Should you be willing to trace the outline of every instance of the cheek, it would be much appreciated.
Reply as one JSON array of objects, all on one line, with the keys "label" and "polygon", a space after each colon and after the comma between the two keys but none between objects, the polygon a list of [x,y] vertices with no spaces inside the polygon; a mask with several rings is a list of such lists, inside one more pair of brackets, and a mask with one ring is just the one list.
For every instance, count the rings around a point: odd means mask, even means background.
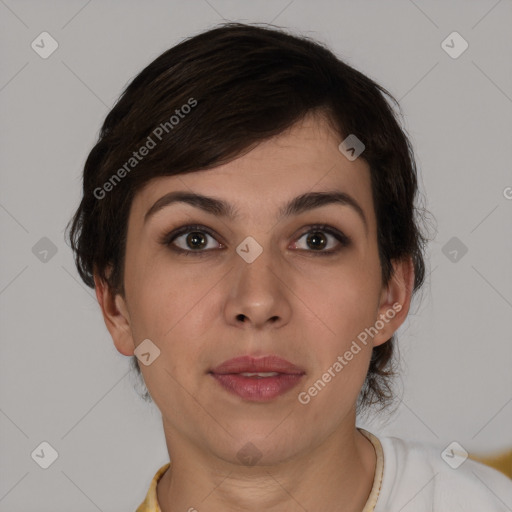
[{"label": "cheek", "polygon": [[307,383],[305,399],[315,400],[314,412],[337,402],[336,414],[343,415],[348,407],[355,401],[365,380],[372,349],[371,340],[364,331],[374,324],[379,296],[378,280],[375,276],[376,269],[364,272],[359,264],[354,261],[352,265],[341,265],[325,274],[316,273],[314,277],[301,285],[299,293],[314,314],[308,312],[308,316],[301,321],[307,337],[308,349],[311,353],[312,368]]},{"label": "cheek", "polygon": [[375,300],[370,291],[363,287],[359,281],[348,278],[342,286],[332,282],[322,290],[322,297],[310,296],[321,320],[313,319],[305,323],[304,328],[307,333],[309,349],[311,353],[311,371],[305,389],[304,401],[315,401],[311,414],[316,414],[325,407],[333,407],[332,411],[338,420],[343,416],[356,400],[366,377],[372,349],[371,338],[364,338],[365,329],[374,324],[375,310],[374,306]]},{"label": "cheek", "polygon": [[296,281],[296,293],[301,299],[311,317],[309,321],[313,323],[317,332],[322,332],[328,337],[332,337],[341,343],[349,337],[357,335],[364,328],[373,324],[378,305],[380,291],[375,273],[367,265],[366,270],[355,264],[350,266],[349,263],[310,274],[307,280],[302,281]]},{"label": "cheek", "polygon": [[216,285],[218,277],[212,273],[201,271],[198,266],[192,265],[187,268],[168,265],[152,266],[151,271],[147,268],[136,277],[137,286],[132,287],[133,309],[137,314],[132,318],[132,330],[136,344],[147,338],[153,341],[160,350],[160,356],[155,362],[155,366],[141,367],[149,390],[158,403],[160,389],[174,390],[171,395],[177,397],[181,392],[174,379],[191,389],[195,384],[194,379],[197,375],[191,368],[200,372],[205,368],[204,353],[214,337],[212,330],[220,317],[220,299]]},{"label": "cheek", "polygon": [[134,307],[137,316],[132,319],[132,332],[139,337],[135,344],[149,337],[160,349],[160,355],[151,366],[141,368],[147,388],[160,410],[178,414],[190,407],[190,396],[184,389],[195,395],[198,375],[205,366],[201,359],[205,342],[213,335],[211,331],[215,315],[211,299],[212,279],[198,279],[195,270],[193,276],[188,272],[179,272],[169,267],[165,269],[155,267],[154,272],[145,272],[144,279],[140,281],[135,294]]},{"label": "cheek", "polygon": [[200,266],[193,264],[179,266],[167,257],[163,256],[133,263],[131,270],[132,282],[131,291],[132,301],[134,305],[133,310],[137,312],[137,317],[134,322],[138,329],[144,330],[144,336],[162,339],[172,336],[174,332],[189,329],[193,332],[202,325],[204,312],[201,305],[215,281],[212,273],[206,272]]}]

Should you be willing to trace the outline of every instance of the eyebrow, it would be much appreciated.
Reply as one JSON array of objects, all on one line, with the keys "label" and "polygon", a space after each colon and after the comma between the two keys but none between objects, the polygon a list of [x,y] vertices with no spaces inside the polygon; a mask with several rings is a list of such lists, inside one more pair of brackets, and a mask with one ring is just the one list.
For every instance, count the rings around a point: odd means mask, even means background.
[{"label": "eyebrow", "polygon": [[[311,192],[300,195],[294,198],[279,210],[278,215],[278,220],[330,204],[339,204],[351,207],[359,216],[363,222],[366,232],[368,232],[368,223],[362,208],[354,198],[345,192],[335,191],[328,191],[326,192]],[[193,206],[213,215],[228,218],[234,221],[238,216],[238,210],[231,204],[223,200],[195,193],[183,191],[175,191],[166,194],[160,198],[149,208],[144,217],[144,223],[157,212],[174,203],[184,203]]]}]

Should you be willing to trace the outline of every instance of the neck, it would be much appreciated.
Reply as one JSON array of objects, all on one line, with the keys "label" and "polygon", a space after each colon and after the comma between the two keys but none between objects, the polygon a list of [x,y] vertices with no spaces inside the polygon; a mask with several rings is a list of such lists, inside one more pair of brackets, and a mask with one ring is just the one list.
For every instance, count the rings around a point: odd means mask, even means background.
[{"label": "neck", "polygon": [[272,465],[244,466],[223,460],[199,449],[182,438],[178,439],[166,429],[168,448],[172,445],[172,464],[157,484],[157,496],[162,512],[174,512],[180,510],[219,512],[248,511],[291,512],[307,510],[322,510],[326,512],[362,512],[371,490],[376,469],[376,454],[370,441],[353,426],[348,432],[336,431],[321,444],[312,449],[304,451],[283,462]]}]

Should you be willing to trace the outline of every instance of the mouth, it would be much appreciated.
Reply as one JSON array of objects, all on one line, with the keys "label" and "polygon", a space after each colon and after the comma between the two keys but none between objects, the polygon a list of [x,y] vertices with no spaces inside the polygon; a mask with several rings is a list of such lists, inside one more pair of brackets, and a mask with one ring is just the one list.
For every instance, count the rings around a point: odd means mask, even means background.
[{"label": "mouth", "polygon": [[226,361],[208,372],[225,390],[247,401],[260,402],[266,402],[274,399],[297,386],[305,374],[304,370],[284,359],[274,356],[267,356],[259,358],[248,356],[243,356]]}]

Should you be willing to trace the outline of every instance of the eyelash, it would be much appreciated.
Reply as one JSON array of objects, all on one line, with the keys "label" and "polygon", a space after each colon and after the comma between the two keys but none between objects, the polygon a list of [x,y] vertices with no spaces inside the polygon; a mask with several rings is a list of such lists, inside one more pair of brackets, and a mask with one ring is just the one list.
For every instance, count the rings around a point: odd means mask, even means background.
[{"label": "eyelash", "polygon": [[[183,254],[187,256],[191,254],[201,257],[213,249],[203,250],[185,250],[173,245],[174,240],[180,236],[195,231],[203,232],[215,239],[216,234],[210,229],[205,226],[197,224],[183,226],[164,235],[159,241],[162,245],[168,246],[172,251]],[[302,233],[297,240],[299,240],[305,235],[314,232],[324,232],[334,237],[339,242],[341,247],[334,250],[325,251],[321,250],[316,251],[299,249],[310,253],[314,256],[327,256],[336,254],[341,250],[351,244],[351,239],[343,233],[325,224],[315,224],[308,227],[308,231]]]}]

